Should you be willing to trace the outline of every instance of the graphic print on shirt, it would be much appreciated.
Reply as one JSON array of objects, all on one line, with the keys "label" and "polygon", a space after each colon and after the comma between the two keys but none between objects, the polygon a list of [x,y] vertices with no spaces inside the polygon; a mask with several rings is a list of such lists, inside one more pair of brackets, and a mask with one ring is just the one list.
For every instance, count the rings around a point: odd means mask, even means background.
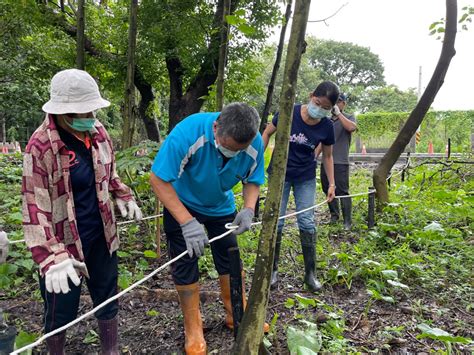
[{"label": "graphic print on shirt", "polygon": [[76,154],[75,152],[71,150],[67,150],[67,152],[69,156],[69,168],[71,168],[79,164],[79,160],[77,159]]},{"label": "graphic print on shirt", "polygon": [[289,142],[303,145],[310,147],[311,149],[315,149],[316,148],[315,145],[308,141],[308,138],[302,133],[298,133],[300,134],[292,134],[289,138]]}]

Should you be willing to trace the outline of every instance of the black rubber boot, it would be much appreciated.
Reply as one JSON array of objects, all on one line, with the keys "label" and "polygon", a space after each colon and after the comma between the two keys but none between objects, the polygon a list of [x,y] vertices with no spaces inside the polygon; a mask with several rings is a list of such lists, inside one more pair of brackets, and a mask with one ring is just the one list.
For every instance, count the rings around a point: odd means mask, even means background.
[{"label": "black rubber boot", "polygon": [[64,331],[62,332],[57,334],[46,339],[47,348],[50,355],[61,355],[65,354],[64,350],[66,337],[66,332]]},{"label": "black rubber boot", "polygon": [[350,230],[352,225],[352,200],[349,196],[349,198],[345,198],[341,199],[341,203],[344,225],[344,229],[346,230]]},{"label": "black rubber boot", "polygon": [[339,219],[340,212],[339,211],[339,204],[338,199],[334,199],[334,200],[328,203],[329,210],[331,215],[331,219],[330,222],[332,223],[336,223]]},{"label": "black rubber boot", "polygon": [[300,237],[302,248],[303,255],[304,259],[305,272],[304,283],[308,290],[314,292],[318,291],[323,287],[320,283],[316,278],[315,272],[316,264],[315,258],[316,256],[316,234],[313,232],[304,231],[300,230]]},{"label": "black rubber boot", "polygon": [[282,231],[278,231],[277,233],[277,237],[275,251],[273,266],[273,270],[271,278],[271,285],[270,283],[271,288],[275,288],[278,282],[278,266],[280,254],[281,247]]}]

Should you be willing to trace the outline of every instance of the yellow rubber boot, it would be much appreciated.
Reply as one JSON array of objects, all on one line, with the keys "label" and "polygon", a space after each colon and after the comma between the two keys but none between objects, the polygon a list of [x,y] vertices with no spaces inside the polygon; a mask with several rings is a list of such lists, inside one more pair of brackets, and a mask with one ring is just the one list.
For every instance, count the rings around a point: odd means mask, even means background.
[{"label": "yellow rubber boot", "polygon": [[[232,306],[231,302],[230,281],[230,274],[220,275],[219,278],[221,292],[221,296],[224,306],[226,313],[226,317],[225,324],[228,329],[233,330],[234,328]],[[242,272],[242,286],[243,308],[245,312],[247,304],[245,289],[245,276]],[[268,324],[264,322],[264,333],[268,333],[270,328]]]},{"label": "yellow rubber boot", "polygon": [[203,328],[200,308],[199,287],[199,283],[196,283],[188,285],[176,285],[180,303],[184,318],[185,342],[185,351],[187,355],[205,355],[207,352],[207,348],[203,333]]}]

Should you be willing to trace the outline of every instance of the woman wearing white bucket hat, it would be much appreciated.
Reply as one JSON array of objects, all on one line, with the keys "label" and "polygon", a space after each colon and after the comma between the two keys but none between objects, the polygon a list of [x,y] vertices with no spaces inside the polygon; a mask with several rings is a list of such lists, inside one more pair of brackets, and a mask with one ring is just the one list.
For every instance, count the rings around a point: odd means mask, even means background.
[{"label": "woman wearing white bucket hat", "polygon": [[[96,120],[94,112],[111,104],[101,97],[97,84],[87,72],[75,69],[70,69],[56,73],[51,82],[50,99],[43,107],[47,117],[31,137],[25,151],[22,192],[23,196],[23,220],[25,239],[35,262],[39,265],[41,293],[45,304],[45,333],[61,327],[76,318],[79,304],[82,274],[85,278],[94,305],[99,304],[117,293],[117,250],[119,245],[111,193],[123,217],[141,219],[141,212],[136,203],[129,187],[122,183],[116,172],[114,154],[110,138],[104,127]],[[115,300],[97,312],[102,354],[118,354],[118,304]],[[47,339],[48,348],[51,354],[64,354],[65,331]]]}]

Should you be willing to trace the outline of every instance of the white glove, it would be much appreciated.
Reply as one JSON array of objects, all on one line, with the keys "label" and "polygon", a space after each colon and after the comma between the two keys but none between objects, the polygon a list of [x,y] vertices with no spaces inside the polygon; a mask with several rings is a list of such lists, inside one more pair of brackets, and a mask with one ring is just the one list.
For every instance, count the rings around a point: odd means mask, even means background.
[{"label": "white glove", "polygon": [[45,283],[47,291],[51,293],[61,293],[67,294],[70,290],[68,282],[68,276],[74,284],[74,285],[79,286],[80,284],[80,279],[76,271],[76,268],[80,270],[86,271],[86,265],[82,262],[80,262],[74,259],[67,259],[58,264],[51,266],[48,270],[45,275]]},{"label": "white glove", "polygon": [[9,247],[9,241],[7,235],[7,233],[3,231],[0,231],[0,264],[5,263],[8,255]]},{"label": "white glove", "polygon": [[332,111],[331,111],[333,116],[337,117],[337,115],[338,117],[340,113],[341,115],[340,107],[339,109],[338,105],[334,105]]},{"label": "white glove", "polygon": [[[128,217],[128,219],[133,219],[133,218],[137,221],[141,220],[142,218],[142,213],[140,209],[134,200],[126,201],[122,199],[117,198],[116,203],[120,211],[123,218]],[[128,212],[127,214],[127,210],[128,208]]]}]

